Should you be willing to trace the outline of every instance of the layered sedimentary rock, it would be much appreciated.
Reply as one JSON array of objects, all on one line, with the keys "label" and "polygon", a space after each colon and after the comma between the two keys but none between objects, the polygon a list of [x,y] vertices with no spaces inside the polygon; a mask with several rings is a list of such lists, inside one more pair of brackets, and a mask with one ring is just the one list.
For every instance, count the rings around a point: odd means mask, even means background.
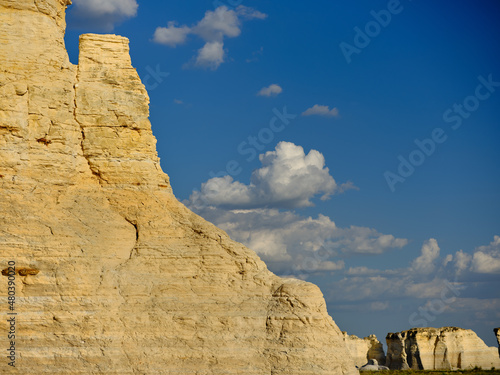
[{"label": "layered sedimentary rock", "polygon": [[[343,341],[341,332],[328,314],[322,294],[316,286],[302,281],[280,278],[272,274],[254,252],[231,240],[225,233],[188,210],[173,196],[168,177],[161,169],[148,116],[148,95],[129,59],[128,39],[112,35],[85,35],[81,37],[79,66],[70,63],[64,46],[65,10],[70,0],[0,0],[0,256],[2,268],[15,261],[16,271],[15,311],[16,315],[15,368],[8,366],[5,357],[0,364],[2,373],[103,374],[293,374],[298,375],[357,374]],[[7,310],[7,276],[0,276],[0,301],[5,318]],[[8,322],[1,318],[1,348],[9,348],[7,337]]]},{"label": "layered sedimentary rock", "polygon": [[376,360],[379,365],[385,365],[385,355],[382,343],[373,334],[362,339],[354,335],[350,335],[346,332],[342,332],[343,334],[344,340],[351,355],[357,367],[360,367],[366,364],[371,360]]},{"label": "layered sedimentary rock", "polygon": [[500,360],[496,348],[489,347],[471,330],[452,327],[437,328],[414,328],[410,330],[397,333],[389,333],[386,338],[388,348],[386,364],[390,369],[423,369],[427,370],[442,369],[468,369],[478,367],[487,369],[500,367]]}]

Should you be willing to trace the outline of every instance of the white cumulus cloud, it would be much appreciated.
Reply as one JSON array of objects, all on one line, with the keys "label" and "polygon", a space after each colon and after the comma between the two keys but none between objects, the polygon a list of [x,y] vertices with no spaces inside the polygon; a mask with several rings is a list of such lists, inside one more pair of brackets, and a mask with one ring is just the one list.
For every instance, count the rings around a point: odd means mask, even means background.
[{"label": "white cumulus cloud", "polygon": [[339,281],[333,282],[330,286],[331,291],[330,298],[348,301],[360,301],[367,297],[376,300],[385,300],[389,294],[392,299],[404,298],[421,299],[420,306],[424,307],[431,303],[445,304],[447,311],[460,311],[463,305],[468,303],[472,306],[481,301],[479,306],[484,306],[493,297],[498,295],[497,288],[498,279],[495,275],[500,274],[500,236],[495,236],[493,241],[489,245],[477,247],[470,254],[461,250],[452,255],[440,256],[440,248],[437,241],[431,238],[422,245],[419,256],[412,261],[407,268],[383,270],[363,266],[359,267],[349,267],[344,273],[345,277]]},{"label": "white cumulus cloud", "polygon": [[241,33],[241,22],[237,12],[230,10],[225,6],[221,6],[214,11],[207,11],[203,19],[193,28],[193,32],[202,38],[206,41],[217,41],[222,42],[225,37],[233,38],[239,36]]},{"label": "white cumulus cloud", "polygon": [[136,0],[74,0],[74,7],[71,14],[77,19],[77,26],[81,26],[86,25],[103,29],[108,31],[113,29],[116,24],[137,15],[138,5]]},{"label": "white cumulus cloud", "polygon": [[500,236],[494,236],[494,240],[488,245],[477,247],[472,254],[467,253],[462,250],[455,253],[452,260],[456,273],[461,274],[473,273],[480,274],[500,274]]},{"label": "white cumulus cloud", "polygon": [[313,198],[317,196],[326,200],[330,195],[354,188],[352,183],[338,185],[330,174],[322,154],[314,149],[306,154],[303,148],[290,142],[280,142],[274,150],[260,155],[261,167],[253,172],[249,184],[245,184],[229,176],[213,178],[202,184],[201,189],[193,191],[186,205],[205,218],[228,232],[231,237],[257,252],[275,272],[303,277],[316,272],[336,272],[345,269],[344,259],[355,254],[362,255],[381,254],[392,249],[405,247],[408,241],[389,234],[383,234],[372,228],[353,226],[343,228],[338,226],[329,217],[320,214],[316,218],[302,216],[292,211],[282,210],[311,206]]},{"label": "white cumulus cloud", "polygon": [[196,66],[209,68],[214,70],[218,68],[224,61],[225,52],[222,42],[215,41],[213,42],[208,42],[198,51],[198,55],[195,64]]},{"label": "white cumulus cloud", "polygon": [[316,115],[328,117],[337,117],[339,116],[339,112],[337,108],[334,108],[330,109],[329,106],[316,104],[302,113],[302,116],[309,116]]},{"label": "white cumulus cloud", "polygon": [[486,274],[500,274],[500,236],[494,236],[494,241],[488,245],[477,248],[472,257],[471,266],[471,270],[474,272]]},{"label": "white cumulus cloud", "polygon": [[195,206],[206,205],[221,206],[227,208],[251,208],[266,207],[291,208],[313,206],[311,199],[320,194],[322,200],[328,199],[332,194],[339,193],[354,187],[350,182],[339,186],[330,174],[322,154],[315,150],[311,150],[307,155],[302,147],[288,142],[280,142],[275,149],[259,156],[262,167],[252,172],[251,181],[248,185],[233,180],[230,176],[213,178],[202,184],[201,191],[194,191],[190,197],[191,204]]},{"label": "white cumulus cloud", "polygon": [[191,31],[190,27],[185,26],[177,27],[175,22],[168,22],[168,27],[158,27],[155,32],[153,39],[154,42],[172,47],[176,47],[177,45],[185,43],[188,35]]},{"label": "white cumulus cloud", "polygon": [[411,266],[412,270],[418,273],[428,274],[435,270],[436,265],[436,261],[439,257],[440,249],[436,240],[432,238],[425,242],[421,249],[421,255],[413,261]]},{"label": "white cumulus cloud", "polygon": [[283,274],[289,274],[300,275],[324,271],[338,271],[344,269],[345,263],[342,258],[351,256],[355,254],[379,254],[397,248],[401,248],[407,244],[407,240],[380,233],[374,229],[354,226],[347,228],[338,227],[330,218],[324,215],[319,215],[315,218],[302,216],[290,211],[282,211],[275,209],[226,210],[215,207],[208,207],[196,208],[187,204],[206,219],[228,232],[231,237],[257,252],[273,271]]},{"label": "white cumulus cloud", "polygon": [[454,267],[455,267],[457,273],[461,273],[469,268],[472,257],[471,255],[460,250],[460,251],[456,252],[455,256],[453,258]]},{"label": "white cumulus cloud", "polygon": [[225,6],[221,6],[214,10],[207,11],[202,19],[197,23],[191,27],[185,25],[178,27],[175,21],[168,22],[167,27],[158,27],[155,32],[153,39],[154,42],[172,47],[185,43],[189,34],[195,35],[202,39],[205,43],[203,47],[198,50],[198,53],[191,62],[185,65],[187,68],[191,66],[205,68],[216,69],[225,61],[224,38],[237,38],[241,33],[241,28],[244,20],[259,19],[263,19],[268,16],[251,8],[239,5],[235,10],[229,9]]},{"label": "white cumulus cloud", "polygon": [[264,96],[268,97],[275,96],[279,95],[284,90],[277,84],[271,84],[270,86],[262,88],[257,94],[259,96]]}]

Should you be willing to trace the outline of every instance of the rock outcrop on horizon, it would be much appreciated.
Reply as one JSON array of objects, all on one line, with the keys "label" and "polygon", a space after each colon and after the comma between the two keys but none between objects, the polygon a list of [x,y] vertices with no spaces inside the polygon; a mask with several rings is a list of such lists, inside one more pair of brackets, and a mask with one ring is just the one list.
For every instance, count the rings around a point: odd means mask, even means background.
[{"label": "rock outcrop on horizon", "polygon": [[382,343],[378,340],[376,336],[372,334],[362,339],[354,335],[350,335],[346,332],[343,332],[344,340],[350,353],[353,358],[355,364],[358,368],[369,363],[369,361],[373,359],[377,361],[377,364],[381,365],[385,365],[385,355]]},{"label": "rock outcrop on horizon", "polygon": [[389,368],[385,366],[379,364],[377,360],[375,359],[370,359],[367,364],[364,365],[359,368],[360,373],[361,372],[364,372],[369,371],[367,372],[374,371],[382,371],[389,370]]},{"label": "rock outcrop on horizon", "polygon": [[[6,357],[1,361],[2,373],[101,374],[154,374],[355,375],[357,371],[344,343],[342,333],[328,314],[322,294],[317,286],[299,280],[279,278],[270,272],[254,252],[231,240],[226,233],[191,212],[174,197],[168,177],[161,169],[149,120],[148,95],[129,59],[128,39],[113,35],[82,35],[80,42],[80,58],[77,66],[70,63],[64,44],[65,10],[70,0],[0,0],[0,261],[5,269],[9,261],[16,263],[16,313],[15,368],[8,366]],[[7,276],[0,276],[0,301],[6,314],[7,298]],[[2,319],[0,345],[8,349],[6,318]]]},{"label": "rock outcrop on horizon", "polygon": [[453,327],[445,327],[441,328],[414,328],[406,331],[395,333],[389,333],[386,338],[388,349],[386,360],[386,364],[390,369],[441,370],[469,369],[477,367],[485,369],[500,368],[500,360],[496,348],[488,347],[472,330]]},{"label": "rock outcrop on horizon", "polygon": [[498,346],[499,358],[500,356],[500,326],[499,328],[495,328],[494,331],[494,332],[496,336],[497,341],[499,348]]}]

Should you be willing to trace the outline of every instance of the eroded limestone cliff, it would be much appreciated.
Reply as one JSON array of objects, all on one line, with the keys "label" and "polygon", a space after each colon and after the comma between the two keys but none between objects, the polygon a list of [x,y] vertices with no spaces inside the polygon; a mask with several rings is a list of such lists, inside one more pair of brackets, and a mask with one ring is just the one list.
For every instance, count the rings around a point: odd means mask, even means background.
[{"label": "eroded limestone cliff", "polygon": [[[343,341],[341,332],[328,314],[322,294],[316,286],[302,281],[280,278],[272,274],[254,252],[231,240],[225,233],[188,210],[173,195],[167,175],[161,170],[148,117],[148,95],[129,59],[128,39],[112,35],[83,35],[80,41],[80,57],[78,67],[70,63],[64,46],[65,10],[71,0],[0,0],[0,259],[2,265],[15,260],[16,267],[39,271],[16,275],[16,368],[7,367],[7,359],[0,359],[1,373],[106,374],[273,374],[316,375],[357,373]],[[3,317],[7,312],[7,277],[0,276],[0,292]],[[0,347],[8,349],[7,334],[1,334]],[[4,318],[0,323],[1,332],[7,332],[8,324]]]},{"label": "eroded limestone cliff", "polygon": [[360,338],[354,335],[350,335],[346,332],[342,332],[343,334],[344,340],[351,355],[357,367],[360,367],[368,363],[370,360],[375,359],[379,365],[385,365],[385,355],[382,343],[373,334],[363,338]]},{"label": "eroded limestone cliff", "polygon": [[499,348],[498,346],[499,358],[500,356],[500,326],[499,328],[495,328],[494,331],[494,332],[496,336],[497,341]]},{"label": "eroded limestone cliff", "polygon": [[390,369],[422,369],[426,370],[443,369],[468,369],[479,367],[485,369],[500,368],[500,360],[496,348],[489,347],[471,330],[452,327],[437,328],[418,328],[396,333],[389,333],[386,338],[388,348],[386,364]]}]

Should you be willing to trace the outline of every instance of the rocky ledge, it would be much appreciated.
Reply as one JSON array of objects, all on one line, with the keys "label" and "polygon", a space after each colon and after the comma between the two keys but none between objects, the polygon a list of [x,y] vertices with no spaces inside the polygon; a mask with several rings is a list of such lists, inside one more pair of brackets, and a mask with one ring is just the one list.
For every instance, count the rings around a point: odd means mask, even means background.
[{"label": "rocky ledge", "polygon": [[386,364],[390,369],[441,370],[471,369],[477,367],[485,369],[500,368],[500,360],[497,348],[489,347],[471,330],[453,327],[445,327],[441,328],[416,328],[396,333],[389,333],[386,338],[388,350]]}]

